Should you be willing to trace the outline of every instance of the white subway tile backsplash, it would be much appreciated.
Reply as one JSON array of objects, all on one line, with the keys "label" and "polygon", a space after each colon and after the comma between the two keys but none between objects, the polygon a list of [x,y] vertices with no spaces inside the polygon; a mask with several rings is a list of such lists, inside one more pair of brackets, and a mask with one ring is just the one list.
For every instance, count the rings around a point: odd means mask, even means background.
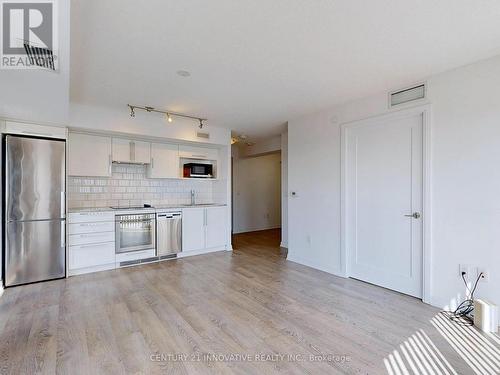
[{"label": "white subway tile backsplash", "polygon": [[146,179],[146,165],[123,165],[113,164],[111,178],[98,178],[94,177],[68,178],[68,196],[70,208],[80,208],[103,207],[122,205],[123,206],[149,204],[155,205],[168,204],[188,204],[191,199],[190,191],[194,189],[196,194],[197,203],[224,203],[225,190],[219,188],[225,186],[214,181],[185,180],[165,179]]}]

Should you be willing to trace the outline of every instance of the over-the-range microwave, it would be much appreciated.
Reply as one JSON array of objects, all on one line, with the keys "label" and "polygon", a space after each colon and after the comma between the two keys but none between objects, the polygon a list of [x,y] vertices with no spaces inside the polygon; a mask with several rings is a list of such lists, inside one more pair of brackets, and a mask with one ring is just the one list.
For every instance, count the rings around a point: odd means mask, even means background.
[{"label": "over-the-range microwave", "polygon": [[213,165],[209,163],[188,163],[183,165],[183,177],[188,178],[214,178],[213,171]]}]

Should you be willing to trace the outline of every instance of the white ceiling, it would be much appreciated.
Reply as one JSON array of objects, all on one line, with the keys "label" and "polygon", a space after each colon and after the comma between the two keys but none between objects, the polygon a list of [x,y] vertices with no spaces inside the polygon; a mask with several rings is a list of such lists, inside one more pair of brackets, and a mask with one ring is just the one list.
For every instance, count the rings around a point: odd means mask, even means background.
[{"label": "white ceiling", "polygon": [[[176,0],[72,0],[71,49],[71,101],[125,108],[125,103],[144,104],[208,118],[211,125],[222,126],[256,137],[277,134],[288,119],[356,98],[408,84],[449,69],[500,54],[500,1],[495,0]],[[188,79],[176,75],[177,70],[188,70],[192,75]]]}]

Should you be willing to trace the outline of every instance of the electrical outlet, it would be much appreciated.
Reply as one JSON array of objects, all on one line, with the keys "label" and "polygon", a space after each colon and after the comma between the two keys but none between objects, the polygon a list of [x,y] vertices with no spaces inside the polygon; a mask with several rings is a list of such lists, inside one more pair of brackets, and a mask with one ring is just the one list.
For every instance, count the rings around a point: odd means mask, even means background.
[{"label": "electrical outlet", "polygon": [[460,264],[459,267],[459,277],[462,278],[463,273],[465,273],[464,277],[465,279],[469,279],[473,276],[472,273],[472,269],[470,265],[464,264]]},{"label": "electrical outlet", "polygon": [[489,272],[486,268],[478,267],[476,270],[476,277],[479,277],[480,273],[481,275],[480,282],[488,282],[489,280]]}]

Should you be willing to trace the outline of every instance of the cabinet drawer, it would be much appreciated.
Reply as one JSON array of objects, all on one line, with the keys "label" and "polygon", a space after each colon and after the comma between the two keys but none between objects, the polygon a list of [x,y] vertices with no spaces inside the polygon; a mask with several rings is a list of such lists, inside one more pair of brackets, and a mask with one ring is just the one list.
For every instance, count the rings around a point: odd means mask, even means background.
[{"label": "cabinet drawer", "polygon": [[99,244],[86,245],[74,246],[69,246],[69,267],[71,270],[97,266],[115,263],[115,248],[114,243],[103,243]]},{"label": "cabinet drawer", "polygon": [[82,212],[80,213],[70,213],[68,218],[70,224],[79,223],[98,222],[102,222],[106,221],[113,222],[115,221],[115,217],[114,213],[110,212]]},{"label": "cabinet drawer", "polygon": [[100,243],[109,242],[114,242],[115,238],[115,231],[111,232],[93,233],[78,234],[74,234],[69,236],[69,246],[80,245]]},{"label": "cabinet drawer", "polygon": [[69,235],[78,234],[94,233],[105,232],[111,232],[115,230],[115,223],[110,221],[106,222],[99,222],[79,223],[69,224]]}]

